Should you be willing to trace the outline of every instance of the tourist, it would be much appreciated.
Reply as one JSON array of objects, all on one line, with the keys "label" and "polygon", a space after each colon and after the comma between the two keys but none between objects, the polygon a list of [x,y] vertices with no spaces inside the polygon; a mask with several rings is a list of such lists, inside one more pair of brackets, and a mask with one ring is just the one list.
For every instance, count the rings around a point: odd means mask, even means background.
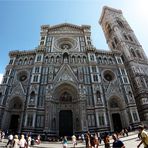
[{"label": "tourist", "polygon": [[20,147],[21,148],[26,148],[27,147],[27,143],[24,137],[24,135],[21,135],[21,138],[19,143]]},{"label": "tourist", "polygon": [[139,135],[141,138],[141,140],[137,147],[138,148],[141,146],[142,143],[144,146],[144,148],[148,148],[148,134],[144,129],[144,125],[139,125]]},{"label": "tourist", "polygon": [[12,145],[13,139],[13,135],[11,133],[8,137],[8,141],[6,147],[9,145]]},{"label": "tourist", "polygon": [[111,147],[116,148],[125,148],[124,143],[120,140],[118,139],[116,134],[114,134],[112,135],[113,141],[114,139],[113,146]]},{"label": "tourist", "polygon": [[13,144],[13,148],[19,148],[19,142],[18,135],[15,135],[14,137]]},{"label": "tourist", "polygon": [[63,148],[67,148],[68,144],[67,138],[68,137],[64,136],[63,143]]},{"label": "tourist", "polygon": [[41,139],[40,141],[41,137],[42,136],[38,135],[36,140],[34,141],[39,145],[41,143]]},{"label": "tourist", "polygon": [[75,147],[77,144],[76,136],[74,134],[72,137],[73,148],[75,148]]},{"label": "tourist", "polygon": [[110,138],[108,134],[106,133],[104,137],[104,140],[105,148],[110,148]]}]

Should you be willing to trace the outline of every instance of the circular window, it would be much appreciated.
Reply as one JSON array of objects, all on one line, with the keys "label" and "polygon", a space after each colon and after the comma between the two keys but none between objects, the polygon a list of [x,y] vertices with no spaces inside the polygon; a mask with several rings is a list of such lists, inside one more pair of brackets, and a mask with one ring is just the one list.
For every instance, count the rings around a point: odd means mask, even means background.
[{"label": "circular window", "polygon": [[54,45],[56,49],[63,50],[63,51],[66,50],[72,50],[76,49],[77,45],[77,41],[73,38],[59,38],[55,40]]},{"label": "circular window", "polygon": [[108,70],[104,71],[103,75],[105,80],[109,81],[113,81],[115,79],[115,75],[112,71]]},{"label": "circular window", "polygon": [[26,80],[27,78],[27,72],[26,71],[22,71],[18,73],[17,77],[20,82],[21,80],[21,82]]},{"label": "circular window", "polygon": [[27,77],[26,75],[22,75],[22,77],[21,75],[19,79],[21,80],[19,81],[24,81],[28,78]]},{"label": "circular window", "polygon": [[71,47],[71,45],[69,44],[63,44],[59,47],[64,50],[65,49],[70,49]]}]

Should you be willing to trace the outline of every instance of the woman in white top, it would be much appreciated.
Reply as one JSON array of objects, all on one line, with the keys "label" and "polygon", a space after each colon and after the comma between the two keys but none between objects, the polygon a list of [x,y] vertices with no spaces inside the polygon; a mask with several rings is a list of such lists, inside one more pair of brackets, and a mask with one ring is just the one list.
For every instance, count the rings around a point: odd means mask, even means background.
[{"label": "woman in white top", "polygon": [[15,135],[14,138],[13,144],[13,148],[19,148],[19,142],[18,135]]},{"label": "woman in white top", "polygon": [[21,148],[25,148],[27,143],[24,137],[24,135],[21,135],[21,138],[19,143],[20,147]]}]

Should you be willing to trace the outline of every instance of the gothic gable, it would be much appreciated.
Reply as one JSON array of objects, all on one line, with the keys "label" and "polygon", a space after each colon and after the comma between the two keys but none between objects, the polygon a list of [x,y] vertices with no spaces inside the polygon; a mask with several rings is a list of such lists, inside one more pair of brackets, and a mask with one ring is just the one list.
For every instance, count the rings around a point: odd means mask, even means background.
[{"label": "gothic gable", "polygon": [[57,83],[62,81],[73,82],[73,83],[78,82],[78,81],[74,73],[68,64],[64,64],[59,71],[56,76],[54,80],[54,83]]},{"label": "gothic gable", "polygon": [[21,83],[20,82],[18,83],[17,84],[12,90],[11,94],[14,95],[21,95],[19,96],[25,95],[25,92],[23,87]]}]

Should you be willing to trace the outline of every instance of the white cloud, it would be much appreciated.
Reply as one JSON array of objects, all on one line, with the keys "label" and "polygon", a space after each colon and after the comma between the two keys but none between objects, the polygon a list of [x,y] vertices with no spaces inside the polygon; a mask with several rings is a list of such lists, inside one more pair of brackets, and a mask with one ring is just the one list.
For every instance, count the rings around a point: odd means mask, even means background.
[{"label": "white cloud", "polygon": [[0,85],[2,82],[3,74],[0,74]]}]

